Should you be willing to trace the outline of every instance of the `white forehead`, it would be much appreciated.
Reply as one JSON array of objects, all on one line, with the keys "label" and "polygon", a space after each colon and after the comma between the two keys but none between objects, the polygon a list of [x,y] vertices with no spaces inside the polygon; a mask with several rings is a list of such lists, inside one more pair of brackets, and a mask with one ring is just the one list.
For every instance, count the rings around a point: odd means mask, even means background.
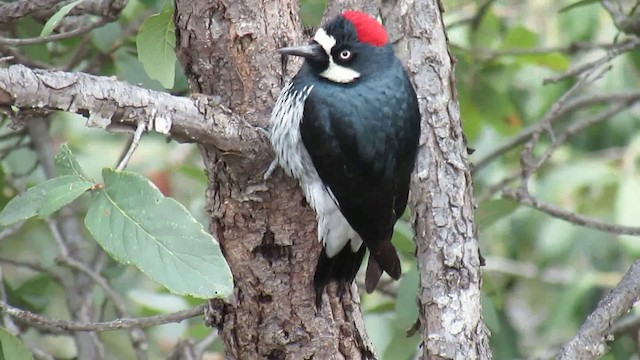
[{"label": "white forehead", "polygon": [[329,56],[331,55],[331,51],[336,42],[335,38],[327,33],[323,28],[319,28],[313,38],[314,42],[315,40],[319,45],[323,46],[322,47]]}]

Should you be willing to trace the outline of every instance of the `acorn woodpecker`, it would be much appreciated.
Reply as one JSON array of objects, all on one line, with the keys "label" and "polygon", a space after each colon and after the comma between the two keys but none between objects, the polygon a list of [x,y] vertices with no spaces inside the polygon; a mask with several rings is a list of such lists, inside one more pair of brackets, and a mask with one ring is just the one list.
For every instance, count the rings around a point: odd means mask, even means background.
[{"label": "acorn woodpecker", "polygon": [[366,292],[374,291],[383,271],[397,280],[401,273],[400,261],[391,240],[394,225],[403,213],[407,203],[411,174],[415,161],[420,131],[420,116],[416,94],[400,62],[395,56],[384,27],[373,17],[358,11],[346,11],[318,29],[309,45],[281,48],[280,54],[304,57],[304,64],[289,84],[284,87],[272,112],[270,138],[278,162],[287,173],[298,180],[307,201],[317,214],[319,240],[323,241],[324,249],[319,258],[314,277],[317,305],[321,305],[322,293],[330,280],[338,281],[341,291],[352,282],[362,262],[367,248],[370,252],[365,281]]}]

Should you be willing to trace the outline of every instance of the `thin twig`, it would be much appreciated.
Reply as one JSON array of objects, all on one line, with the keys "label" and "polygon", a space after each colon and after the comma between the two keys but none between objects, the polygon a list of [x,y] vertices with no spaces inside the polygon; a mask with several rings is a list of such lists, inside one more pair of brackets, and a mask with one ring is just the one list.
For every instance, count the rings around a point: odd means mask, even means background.
[{"label": "thin twig", "polygon": [[59,274],[50,269],[43,266],[38,263],[21,260],[10,259],[5,257],[0,257],[0,263],[4,263],[19,267],[22,267],[31,270],[35,272],[42,273],[49,275],[55,282],[61,285],[65,284],[64,278]]},{"label": "thin twig", "polygon": [[88,73],[93,73],[96,68],[103,62],[111,57],[112,54],[123,46],[132,35],[137,34],[141,26],[145,20],[156,12],[154,9],[149,9],[138,16],[135,20],[131,21],[128,25],[122,32],[118,40],[114,42],[110,49],[103,53],[99,52],[89,61],[78,70]]},{"label": "thin twig", "polygon": [[203,355],[206,350],[219,336],[218,331],[214,329],[212,329],[206,337],[200,341],[194,346],[194,350],[196,357],[196,359],[202,359]]},{"label": "thin twig", "polygon": [[[553,124],[567,118],[570,113],[582,110],[590,106],[606,103],[635,101],[640,100],[640,91],[628,92],[605,94],[597,94],[580,97],[568,102],[562,107],[548,114],[547,122]],[[474,174],[484,168],[490,163],[505,153],[526,142],[536,132],[541,131],[542,125],[542,120],[524,129],[506,143],[498,147],[477,160],[472,171]]]},{"label": "thin twig", "polygon": [[573,68],[564,73],[554,77],[548,78],[543,80],[543,84],[547,84],[559,82],[568,78],[576,76],[585,72],[586,70],[599,67],[608,62],[619,55],[634,49],[640,44],[640,38],[636,37],[631,37],[618,44],[618,46],[610,49],[606,55],[596,60]]},{"label": "thin twig", "polygon": [[618,3],[616,7],[610,0],[603,0],[602,5],[605,9],[610,15],[614,22],[618,30],[627,34],[631,34],[640,35],[640,13],[637,13],[638,1],[630,11],[628,16],[625,12],[620,3]]},{"label": "thin twig", "polygon": [[120,171],[124,170],[127,166],[134,152],[137,148],[139,144],[142,135],[147,125],[147,122],[143,120],[139,120],[132,140],[127,151],[116,168],[116,170]]},{"label": "thin twig", "polygon": [[532,166],[530,170],[535,171],[547,161],[558,147],[567,142],[571,138],[583,130],[596,124],[607,120],[611,117],[629,107],[632,103],[623,102],[611,108],[593,116],[585,118],[572,124],[558,136],[550,146],[546,149],[544,154],[539,157],[537,163]]},{"label": "thin twig", "polygon": [[0,241],[6,239],[16,233],[21,229],[25,222],[26,221],[20,221],[5,228],[1,231],[0,232]]},{"label": "thin twig", "polygon": [[[70,257],[58,259],[60,263],[85,274],[104,290],[106,295],[113,304],[116,316],[120,317],[124,317],[128,315],[128,311],[125,303],[121,296],[114,290],[102,276],[85,265],[85,264]],[[138,352],[138,358],[143,359],[147,359],[146,350],[145,352],[147,341],[144,332],[138,328],[132,328],[130,331],[130,338],[134,347]]]},{"label": "thin twig", "polygon": [[191,318],[204,314],[204,310],[208,305],[202,304],[190,309],[163,315],[159,315],[137,318],[122,318],[106,322],[89,322],[69,321],[51,318],[20,309],[12,306],[4,302],[0,302],[0,309],[19,321],[41,329],[58,333],[71,331],[86,332],[99,332],[135,328],[145,328],[170,323],[178,323]]},{"label": "thin twig", "polygon": [[[559,285],[563,285],[574,284],[579,278],[585,275],[579,272],[574,269],[566,267],[556,267],[542,268],[534,262],[522,261],[499,257],[486,256],[485,261],[486,265],[482,268],[485,273],[494,273],[507,275],[526,279],[535,280],[550,284]],[[615,286],[617,282],[620,278],[620,274],[595,272],[596,276],[595,286],[609,288]]]},{"label": "thin twig", "polygon": [[43,37],[39,37],[20,39],[16,39],[10,38],[0,37],[0,45],[17,46],[21,46],[39,44],[55,41],[67,39],[90,31],[94,29],[102,26],[111,21],[105,18],[99,20],[86,25],[67,32],[47,36]]},{"label": "thin twig", "polygon": [[[80,260],[85,258],[84,250],[86,242],[83,237],[77,215],[70,206],[66,206],[56,213],[56,217],[48,220],[49,226],[53,236],[64,257],[73,257]],[[89,277],[79,271],[73,271],[64,284],[67,303],[72,319],[80,321],[90,321],[94,319],[95,312],[93,299],[95,286]],[[27,130],[33,142],[33,148],[36,153],[46,177],[51,178],[56,176],[54,156],[55,152],[54,142],[49,132],[49,118],[44,116],[30,118],[26,125]],[[104,358],[104,344],[97,333],[73,333],[73,337],[78,350],[78,358]]]},{"label": "thin twig", "polygon": [[601,49],[608,50],[617,46],[616,45],[608,43],[575,42],[567,46],[561,46],[542,48],[523,48],[501,49],[475,48],[467,48],[454,44],[449,45],[453,48],[472,54],[475,56],[490,59],[501,57],[516,56],[528,56],[545,55],[555,53],[559,53],[574,54],[580,51],[598,50]]},{"label": "thin twig", "polygon": [[539,122],[539,126],[524,145],[520,155],[521,173],[521,180],[519,192],[528,192],[528,182],[534,171],[537,167],[535,165],[534,150],[538,143],[543,132],[547,132],[555,144],[556,141],[552,126],[553,120],[556,113],[560,112],[574,95],[601,77],[604,72],[608,71],[608,68],[601,69],[598,65],[598,67],[589,68],[551,107],[551,108]]},{"label": "thin twig", "polygon": [[[2,326],[15,335],[19,335],[20,331],[19,327],[15,324],[12,318],[7,314],[3,314],[2,319]],[[0,302],[7,302],[7,295],[6,290],[4,284],[5,283],[2,268],[0,265]]]},{"label": "thin twig", "polygon": [[539,200],[528,194],[506,188],[503,192],[504,197],[515,200],[522,204],[539,210],[552,216],[569,222],[578,225],[598,230],[612,234],[640,236],[640,227],[633,227],[613,224],[571,212],[551,204]]},{"label": "thin twig", "polygon": [[14,64],[21,64],[33,68],[50,69],[54,67],[50,64],[40,61],[32,59],[20,52],[16,49],[6,45],[0,45],[0,53],[9,55],[5,57],[7,62]]}]

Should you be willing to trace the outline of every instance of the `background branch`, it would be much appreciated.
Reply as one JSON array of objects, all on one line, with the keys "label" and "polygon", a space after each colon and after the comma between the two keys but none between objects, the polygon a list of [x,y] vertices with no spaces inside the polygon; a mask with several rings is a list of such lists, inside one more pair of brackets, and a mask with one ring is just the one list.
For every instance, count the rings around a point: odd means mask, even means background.
[{"label": "background branch", "polygon": [[640,261],[636,260],[631,266],[618,285],[600,300],[596,308],[589,316],[576,335],[563,348],[556,360],[571,360],[580,359],[587,360],[600,358],[606,351],[606,346],[607,342],[613,340],[611,333],[611,327],[615,320],[629,311],[634,304],[640,299]]},{"label": "background branch", "polygon": [[0,309],[18,321],[41,329],[58,333],[71,331],[86,332],[101,332],[121,329],[140,328],[145,328],[170,323],[177,323],[203,314],[206,304],[202,304],[194,308],[163,315],[159,315],[137,318],[122,318],[106,322],[87,322],[69,321],[54,319],[17,308],[10,305],[4,302],[0,302]]}]

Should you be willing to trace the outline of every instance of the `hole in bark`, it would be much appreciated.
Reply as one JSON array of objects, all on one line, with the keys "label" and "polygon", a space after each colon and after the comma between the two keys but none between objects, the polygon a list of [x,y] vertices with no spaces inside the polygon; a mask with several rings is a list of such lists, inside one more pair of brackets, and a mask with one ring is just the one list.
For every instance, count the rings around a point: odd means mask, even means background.
[{"label": "hole in bark", "polygon": [[262,243],[253,250],[254,254],[258,253],[269,262],[269,266],[273,264],[273,262],[281,258],[286,257],[286,247],[275,243],[275,238],[274,233],[267,229],[263,235]]},{"label": "hole in bark", "polygon": [[283,350],[279,349],[274,349],[267,355],[267,359],[270,360],[278,360],[285,359],[285,354]]},{"label": "hole in bark", "polygon": [[260,303],[266,304],[272,302],[272,300],[273,300],[271,295],[261,292],[257,297],[257,301]]},{"label": "hole in bark", "polygon": [[86,109],[77,109],[76,113],[86,118],[89,118],[90,114],[90,112]]}]

